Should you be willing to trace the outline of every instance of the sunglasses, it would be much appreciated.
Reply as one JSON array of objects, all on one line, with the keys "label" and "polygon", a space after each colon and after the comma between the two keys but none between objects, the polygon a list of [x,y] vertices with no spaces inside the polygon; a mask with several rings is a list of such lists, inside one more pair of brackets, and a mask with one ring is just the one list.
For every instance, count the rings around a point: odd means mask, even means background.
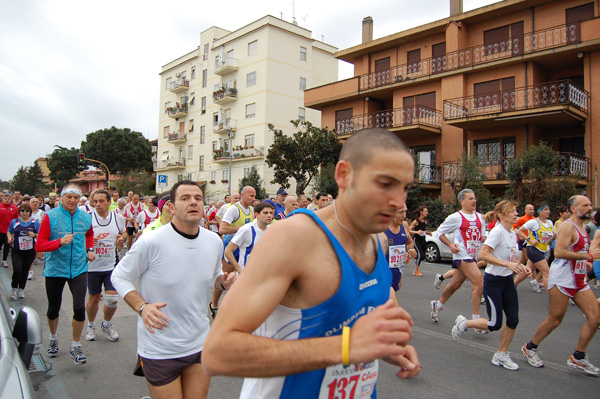
[{"label": "sunglasses", "polygon": [[24,210],[20,210],[20,212],[32,212],[30,210],[22,209]]}]

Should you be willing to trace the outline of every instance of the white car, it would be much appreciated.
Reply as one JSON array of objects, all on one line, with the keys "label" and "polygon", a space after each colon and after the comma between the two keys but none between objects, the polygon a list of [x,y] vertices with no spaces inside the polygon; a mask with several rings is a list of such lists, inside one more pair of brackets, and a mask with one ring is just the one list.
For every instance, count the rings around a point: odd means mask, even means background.
[{"label": "white car", "polygon": [[[428,262],[436,263],[441,261],[442,259],[447,260],[452,260],[452,253],[447,245],[441,242],[438,231],[434,231],[431,236],[427,235],[426,237],[425,254],[425,260]],[[446,236],[451,243],[454,239],[454,234],[449,232]],[[519,249],[517,252],[517,257],[520,258],[521,252]]]}]

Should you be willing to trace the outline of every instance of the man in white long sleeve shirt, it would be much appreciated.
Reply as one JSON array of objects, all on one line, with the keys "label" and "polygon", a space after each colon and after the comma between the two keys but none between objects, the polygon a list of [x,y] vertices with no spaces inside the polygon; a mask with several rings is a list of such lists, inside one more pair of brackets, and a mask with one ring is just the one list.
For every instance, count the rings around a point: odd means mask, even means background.
[{"label": "man in white long sleeve shirt", "polygon": [[[147,235],[143,235],[118,265],[112,276],[112,282],[117,291],[140,316],[137,326],[138,346],[138,366],[135,374],[146,376],[152,398],[206,398],[209,388],[210,378],[204,372],[201,365],[201,353],[210,326],[206,310],[210,288],[228,289],[235,278],[235,274],[228,275],[221,270],[221,259],[224,251],[219,236],[198,226],[203,214],[203,198],[201,188],[193,181],[183,181],[174,185],[171,191],[172,202],[170,206],[173,216],[171,223]],[[139,279],[139,292],[132,283]]]}]

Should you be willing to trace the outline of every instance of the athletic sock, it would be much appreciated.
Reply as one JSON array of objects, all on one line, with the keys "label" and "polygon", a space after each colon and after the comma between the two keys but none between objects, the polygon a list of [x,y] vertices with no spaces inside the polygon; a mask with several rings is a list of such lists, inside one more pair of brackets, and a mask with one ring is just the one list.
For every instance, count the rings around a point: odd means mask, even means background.
[{"label": "athletic sock", "polygon": [[537,349],[538,347],[539,346],[532,343],[534,342],[530,341],[526,344],[527,349],[530,350]]},{"label": "athletic sock", "polygon": [[585,352],[581,352],[577,350],[576,349],[573,353],[573,357],[577,360],[581,360],[585,358],[586,355]]},{"label": "athletic sock", "polygon": [[88,322],[88,327],[95,327],[95,321],[91,321],[93,322]]},{"label": "athletic sock", "polygon": [[72,348],[77,347],[77,346],[81,347],[81,343],[78,341],[72,341],[71,349]]},{"label": "athletic sock", "polygon": [[106,328],[110,327],[112,323],[113,322],[109,321],[103,320],[102,322],[102,326]]},{"label": "athletic sock", "polygon": [[440,281],[444,281],[444,276],[442,275],[444,274],[440,275],[439,279]]},{"label": "athletic sock", "polygon": [[439,310],[442,310],[444,308],[444,304],[442,303],[440,303],[442,302],[438,300],[437,302],[437,306]]},{"label": "athletic sock", "polygon": [[58,334],[54,334],[54,335],[51,334],[49,339],[51,340],[55,340],[54,341],[58,340]]},{"label": "athletic sock", "polygon": [[472,315],[472,320],[475,320],[480,318],[480,316],[478,313],[477,315],[473,314]]}]

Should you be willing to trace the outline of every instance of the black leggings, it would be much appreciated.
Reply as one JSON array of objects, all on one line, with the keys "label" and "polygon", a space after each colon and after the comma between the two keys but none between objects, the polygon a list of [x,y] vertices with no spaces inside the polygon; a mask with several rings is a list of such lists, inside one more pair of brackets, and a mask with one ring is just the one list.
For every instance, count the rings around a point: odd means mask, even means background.
[{"label": "black leggings", "polygon": [[73,319],[76,321],[81,322],[85,321],[85,300],[87,288],[87,271],[71,279],[56,277],[46,277],[46,290],[48,301],[48,305],[47,316],[49,320],[55,320],[59,316],[62,300],[62,296],[65,283],[68,283],[71,292],[73,297]]},{"label": "black leggings", "polygon": [[414,241],[415,248],[417,252],[416,265],[416,266],[420,266],[420,265],[423,260],[425,256],[425,241],[424,237],[419,236],[415,234]]},{"label": "black leggings", "polygon": [[29,269],[33,262],[36,256],[36,252],[35,249],[27,250],[26,251],[16,250],[13,247],[12,255],[11,260],[12,258],[13,271],[12,280],[11,284],[12,288],[19,288],[24,289],[27,281],[28,273]]},{"label": "black leggings", "polygon": [[7,260],[9,253],[10,247],[8,243],[8,240],[7,233],[0,233],[0,248],[3,247],[3,256],[2,260],[5,261]]}]

